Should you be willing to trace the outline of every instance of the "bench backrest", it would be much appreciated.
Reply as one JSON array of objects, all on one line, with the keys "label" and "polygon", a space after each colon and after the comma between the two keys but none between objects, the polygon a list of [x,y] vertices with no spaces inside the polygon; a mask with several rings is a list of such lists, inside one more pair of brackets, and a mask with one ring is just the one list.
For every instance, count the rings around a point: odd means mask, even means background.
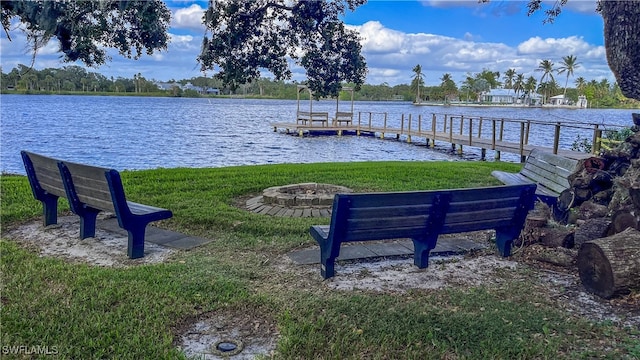
[{"label": "bench backrest", "polygon": [[380,193],[337,194],[334,199],[330,233],[328,237],[339,239],[343,242],[399,238],[421,238],[432,235],[492,229],[514,226],[521,226],[527,213],[533,206],[536,184],[528,184],[480,188],[428,191]]},{"label": "bench backrest", "polygon": [[30,183],[35,197],[40,200],[39,198],[43,191],[52,195],[65,198],[66,196],[65,190],[57,164],[59,160],[41,155],[25,151],[21,151],[21,154]]},{"label": "bench backrest", "polygon": [[[100,210],[115,212],[114,206],[109,185],[107,181],[107,173],[110,169],[82,164],[73,163],[71,162],[62,161],[58,163],[64,179],[68,197],[72,207],[81,203]],[[66,180],[68,177],[71,181]]]},{"label": "bench backrest", "polygon": [[534,149],[528,157],[520,173],[524,176],[532,181],[552,190],[558,194],[570,187],[568,176],[575,172],[578,166],[578,160],[571,159],[540,150]]}]

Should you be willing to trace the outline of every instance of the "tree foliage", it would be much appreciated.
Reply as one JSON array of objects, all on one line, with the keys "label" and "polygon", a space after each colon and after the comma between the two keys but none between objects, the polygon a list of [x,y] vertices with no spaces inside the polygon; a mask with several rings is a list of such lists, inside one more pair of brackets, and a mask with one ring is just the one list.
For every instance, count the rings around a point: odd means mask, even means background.
[{"label": "tree foliage", "polygon": [[202,51],[198,59],[203,70],[219,70],[216,75],[224,84],[233,87],[260,78],[260,69],[267,69],[279,80],[292,78],[289,58],[305,69],[308,80],[307,84],[316,96],[336,95],[340,92],[342,82],[354,83],[357,91],[364,82],[366,74],[366,62],[361,53],[361,46],[358,34],[354,31],[347,29],[340,18],[347,8],[353,10],[367,1],[365,0],[314,1],[266,0],[247,1],[243,0],[210,0],[204,21],[208,32],[203,41]]},{"label": "tree foliage", "polygon": [[58,39],[64,62],[81,61],[89,67],[104,64],[108,59],[105,48],[115,48],[123,56],[136,59],[142,55],[143,51],[150,55],[157,50],[163,50],[167,48],[170,13],[163,1],[158,0],[102,1],[64,1],[28,0],[8,1],[1,1],[2,26],[9,39],[12,31],[12,22],[15,18],[24,25],[20,29],[24,31],[35,56],[37,50],[44,46],[53,38]]}]

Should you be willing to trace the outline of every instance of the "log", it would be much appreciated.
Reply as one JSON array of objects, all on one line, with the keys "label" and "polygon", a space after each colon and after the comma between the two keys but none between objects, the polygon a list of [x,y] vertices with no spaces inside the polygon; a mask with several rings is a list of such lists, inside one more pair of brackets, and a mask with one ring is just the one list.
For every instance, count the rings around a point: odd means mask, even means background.
[{"label": "log", "polygon": [[577,265],[581,281],[586,290],[603,298],[608,299],[615,296],[628,293],[631,289],[640,288],[640,231],[632,228],[628,228],[622,232],[609,237],[589,241],[583,244],[578,253],[577,260]]},{"label": "log", "polygon": [[598,204],[593,201],[587,201],[580,205],[578,212],[579,212],[578,217],[580,219],[586,220],[594,218],[599,218],[606,217],[609,211],[607,206]]},{"label": "log", "polygon": [[617,210],[611,218],[612,220],[611,226],[609,230],[609,235],[613,235],[621,232],[628,228],[638,229],[638,222],[635,216],[630,212],[626,210]]},{"label": "log", "polygon": [[554,248],[558,247],[569,248],[574,248],[574,232],[566,228],[545,228],[543,233],[540,239],[540,243],[545,246]]},{"label": "log", "polygon": [[535,249],[535,253],[530,256],[536,260],[558,266],[567,267],[573,267],[575,263],[577,255],[577,251],[560,247],[558,248],[544,248],[543,247]]},{"label": "log", "polygon": [[630,188],[629,190],[629,194],[632,201],[632,202],[637,210],[640,211],[640,188]]},{"label": "log", "polygon": [[609,228],[612,220],[605,218],[594,218],[586,221],[576,229],[574,236],[574,246],[579,249],[585,242],[605,237],[608,235]]}]

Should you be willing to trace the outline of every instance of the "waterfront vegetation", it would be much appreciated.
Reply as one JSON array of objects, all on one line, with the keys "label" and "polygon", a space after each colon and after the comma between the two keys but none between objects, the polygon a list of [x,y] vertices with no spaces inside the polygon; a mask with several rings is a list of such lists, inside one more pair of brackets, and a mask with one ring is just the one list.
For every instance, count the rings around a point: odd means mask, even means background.
[{"label": "waterfront vegetation", "polygon": [[[62,259],[38,255],[37,251],[6,238],[6,231],[24,222],[41,220],[41,204],[33,199],[26,177],[4,174],[0,180],[2,196],[1,209],[3,238],[0,242],[2,285],[1,341],[3,346],[54,346],[59,358],[172,359],[183,357],[175,345],[177,331],[198,317],[221,312],[234,316],[267,319],[276,324],[279,334],[276,358],[296,359],[317,358],[350,359],[369,358],[392,359],[495,359],[588,358],[631,359],[640,357],[639,329],[622,328],[606,322],[594,323],[563,310],[557,303],[565,301],[547,293],[547,285],[533,279],[535,270],[523,264],[515,269],[496,273],[499,284],[429,290],[413,290],[406,293],[328,290],[318,271],[310,277],[278,265],[278,259],[291,250],[314,245],[307,231],[311,224],[328,223],[329,219],[279,218],[251,213],[236,206],[270,186],[306,182],[336,183],[359,191],[402,191],[500,185],[490,174],[491,170],[519,171],[518,163],[456,162],[376,162],[268,165],[196,169],[163,169],[122,172],[123,180],[131,200],[172,209],[175,217],[160,224],[162,227],[215,240],[194,250],[180,252],[164,263],[115,268],[70,263]],[[60,213],[68,213],[67,201],[61,201]]]},{"label": "waterfront vegetation", "polygon": [[[2,72],[0,93],[27,94],[53,94],[139,96],[194,97],[238,97],[276,99],[297,99],[297,82],[276,81],[268,78],[261,78],[240,86],[234,91],[224,87],[219,79],[204,76],[178,80],[172,79],[165,83],[169,90],[159,90],[156,80],[146,78],[140,73],[134,74],[132,78],[108,78],[96,72],[90,72],[79,66],[66,66],[60,69],[50,68],[40,70],[32,69],[24,65],[19,65],[7,73]],[[506,70],[501,82],[500,72],[491,71],[486,69],[479,73],[467,75],[466,79],[458,87],[448,74],[444,74],[436,86],[425,86],[426,80],[421,66],[417,65],[412,71],[418,70],[410,84],[402,84],[391,86],[385,83],[377,85],[363,84],[360,90],[353,94],[356,101],[380,101],[395,100],[420,102],[420,99],[437,103],[457,101],[462,102],[477,102],[481,92],[501,87],[522,94],[526,91],[531,92],[536,89],[537,80],[532,77],[525,82],[524,75],[515,73],[514,69]],[[578,95],[585,95],[591,108],[640,108],[640,101],[629,99],[623,96],[618,85],[609,83],[608,79],[587,81],[583,78],[576,79],[574,88],[561,87],[552,77],[537,91],[556,94],[564,92],[567,99],[574,103],[578,100]],[[206,89],[216,89],[220,91],[219,95],[205,94]],[[340,96],[345,100],[350,100],[351,93],[342,92]],[[308,96],[303,92],[300,97]]]}]

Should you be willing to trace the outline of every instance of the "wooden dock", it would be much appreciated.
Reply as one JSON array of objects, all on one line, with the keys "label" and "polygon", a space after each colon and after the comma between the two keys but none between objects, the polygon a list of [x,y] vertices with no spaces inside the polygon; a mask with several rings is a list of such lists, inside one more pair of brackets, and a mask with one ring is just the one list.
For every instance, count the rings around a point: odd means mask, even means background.
[{"label": "wooden dock", "polygon": [[[405,139],[410,143],[417,138],[425,139],[428,146],[435,147],[435,141],[448,143],[461,155],[464,145],[481,149],[481,158],[485,158],[487,149],[495,151],[496,159],[500,159],[500,152],[519,154],[523,162],[533,149],[539,149],[574,159],[583,159],[594,155],[560,147],[561,140],[571,136],[575,139],[576,134],[589,134],[594,145],[591,153],[598,153],[603,131],[603,124],[589,124],[573,122],[547,122],[531,120],[479,117],[471,117],[462,115],[432,114],[427,118],[422,116],[402,115],[399,120],[389,121],[386,113],[360,112],[352,122],[332,122],[331,120],[317,124],[313,122],[279,123],[272,123],[274,131],[283,130],[287,133],[303,136],[307,135],[354,135],[358,136],[367,135],[382,138],[393,136],[397,139]],[[547,135],[541,143],[529,143],[531,130]],[[606,125],[607,129],[621,127],[617,125]]]}]

